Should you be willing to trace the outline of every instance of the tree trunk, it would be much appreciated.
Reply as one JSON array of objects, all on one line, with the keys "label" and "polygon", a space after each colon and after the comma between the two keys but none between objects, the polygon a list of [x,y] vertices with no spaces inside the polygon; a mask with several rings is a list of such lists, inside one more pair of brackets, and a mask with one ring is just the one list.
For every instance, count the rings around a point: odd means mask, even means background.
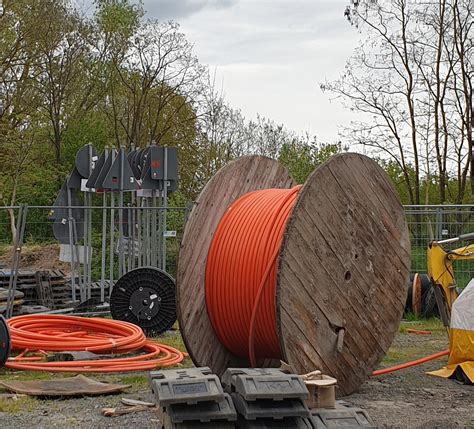
[{"label": "tree trunk", "polygon": [[[8,208],[10,209],[7,209],[10,219],[10,227],[12,238],[12,242],[14,241],[17,233],[16,223],[14,209],[12,208]],[[10,206],[14,206],[16,202],[16,198],[18,182],[19,175],[17,173],[14,178],[13,183],[12,195],[10,201]]]},{"label": "tree trunk", "polygon": [[14,209],[10,208],[8,209],[7,209],[10,219],[10,228],[12,236],[12,243],[15,239],[17,231],[16,224]]}]

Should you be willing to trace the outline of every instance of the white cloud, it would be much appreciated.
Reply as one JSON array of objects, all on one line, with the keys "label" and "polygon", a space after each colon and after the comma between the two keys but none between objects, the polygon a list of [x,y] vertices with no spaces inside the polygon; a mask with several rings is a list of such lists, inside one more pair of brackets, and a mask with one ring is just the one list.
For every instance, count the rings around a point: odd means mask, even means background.
[{"label": "white cloud", "polygon": [[206,9],[224,9],[233,6],[238,0],[153,0],[151,1],[146,1],[145,4],[147,12],[157,18],[162,20],[171,19],[179,20],[192,15]]},{"label": "white cloud", "polygon": [[[343,11],[350,0],[143,0],[148,17],[162,20],[174,19],[181,24],[181,29],[195,46],[196,53],[202,63],[209,64],[211,70],[216,70],[219,87],[221,81],[229,102],[236,108],[240,108],[247,117],[252,118],[258,113],[275,120],[298,132],[308,131],[316,134],[322,141],[333,141],[337,139],[337,124],[348,124],[354,114],[342,108],[338,102],[330,102],[327,95],[319,91],[319,82],[336,78],[342,70],[358,39],[358,32],[346,22]],[[93,0],[78,0],[88,4]]]},{"label": "white cloud", "polygon": [[337,77],[353,49],[358,38],[357,32],[344,20],[343,13],[346,1],[276,1],[272,2],[259,0],[249,1],[241,0],[229,10],[204,10],[181,21],[182,29],[194,44],[196,52],[201,61],[216,69],[218,79],[222,80],[224,90],[231,104],[241,109],[246,116],[253,117],[258,113],[275,120],[298,132],[313,132],[323,141],[335,141],[337,137],[337,124],[350,122],[352,114],[341,107],[337,102],[331,103],[319,88],[319,83]]}]

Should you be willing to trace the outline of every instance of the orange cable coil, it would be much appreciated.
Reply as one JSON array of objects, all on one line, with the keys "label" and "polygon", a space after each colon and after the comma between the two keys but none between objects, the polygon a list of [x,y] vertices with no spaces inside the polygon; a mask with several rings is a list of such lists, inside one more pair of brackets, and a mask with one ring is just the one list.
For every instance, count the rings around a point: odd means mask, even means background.
[{"label": "orange cable coil", "polygon": [[[248,358],[252,366],[256,366],[257,358],[266,358],[281,359],[281,353],[278,340],[275,307],[277,261],[287,220],[296,200],[300,185],[290,189],[265,189],[244,194],[233,203],[220,220],[209,249],[205,274],[205,299],[210,320],[214,330],[221,343],[236,356]],[[443,351],[427,357],[393,367],[374,371],[372,376],[381,375],[413,366],[447,355],[449,351]]]},{"label": "orange cable coil", "polygon": [[275,292],[277,269],[277,259],[280,249],[287,220],[296,200],[300,185],[290,189],[268,189],[247,193],[236,200],[225,213],[219,223],[211,243],[206,264],[205,281],[205,289],[206,303],[211,323],[221,343],[235,355],[249,358],[252,366],[256,365],[257,358],[280,358],[281,355],[276,325]]},{"label": "orange cable coil", "polygon": [[[28,315],[13,317],[7,321],[11,337],[12,350],[22,351],[18,356],[9,358],[5,366],[12,369],[38,371],[83,373],[88,372],[122,372],[151,370],[156,368],[174,365],[181,362],[184,358],[183,353],[172,347],[147,339],[140,327],[127,322],[98,318],[88,318],[60,315]],[[100,354],[121,355],[108,359],[51,362],[45,362],[41,356],[25,356],[29,352],[35,352],[43,355],[51,351],[87,351]]]}]

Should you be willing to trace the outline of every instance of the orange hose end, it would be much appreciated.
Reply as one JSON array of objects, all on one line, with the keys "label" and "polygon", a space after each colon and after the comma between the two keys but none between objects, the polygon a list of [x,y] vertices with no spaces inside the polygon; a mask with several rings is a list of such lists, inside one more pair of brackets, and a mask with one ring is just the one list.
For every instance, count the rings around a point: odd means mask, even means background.
[{"label": "orange hose end", "polygon": [[[151,340],[147,340],[141,328],[128,322],[97,318],[85,318],[73,316],[55,315],[29,315],[13,317],[7,321],[10,330],[12,350],[19,350],[20,354],[9,359],[5,366],[11,369],[37,371],[82,373],[91,372],[119,372],[142,371],[179,364],[184,358],[184,354],[176,349]],[[49,351],[88,351],[103,354],[118,355],[122,356],[99,360],[46,362],[39,356],[26,357],[27,352],[44,354]]]},{"label": "orange hose end", "polygon": [[423,330],[411,329],[407,329],[407,333],[421,335],[431,335],[431,331]]}]

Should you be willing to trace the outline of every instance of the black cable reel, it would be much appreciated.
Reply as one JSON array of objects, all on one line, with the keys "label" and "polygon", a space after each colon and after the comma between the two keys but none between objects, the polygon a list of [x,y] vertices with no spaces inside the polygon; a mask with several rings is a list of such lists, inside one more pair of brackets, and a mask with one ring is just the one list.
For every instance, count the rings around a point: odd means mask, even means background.
[{"label": "black cable reel", "polygon": [[175,281],[169,274],[159,269],[151,267],[142,267],[130,271],[120,278],[113,288],[110,299],[110,308],[113,319],[129,322],[141,327],[147,336],[159,335],[172,328],[177,318],[176,313],[176,301]]},{"label": "black cable reel", "polygon": [[10,353],[11,347],[10,334],[9,330],[8,325],[4,317],[0,314],[0,367],[3,367],[6,363]]}]

